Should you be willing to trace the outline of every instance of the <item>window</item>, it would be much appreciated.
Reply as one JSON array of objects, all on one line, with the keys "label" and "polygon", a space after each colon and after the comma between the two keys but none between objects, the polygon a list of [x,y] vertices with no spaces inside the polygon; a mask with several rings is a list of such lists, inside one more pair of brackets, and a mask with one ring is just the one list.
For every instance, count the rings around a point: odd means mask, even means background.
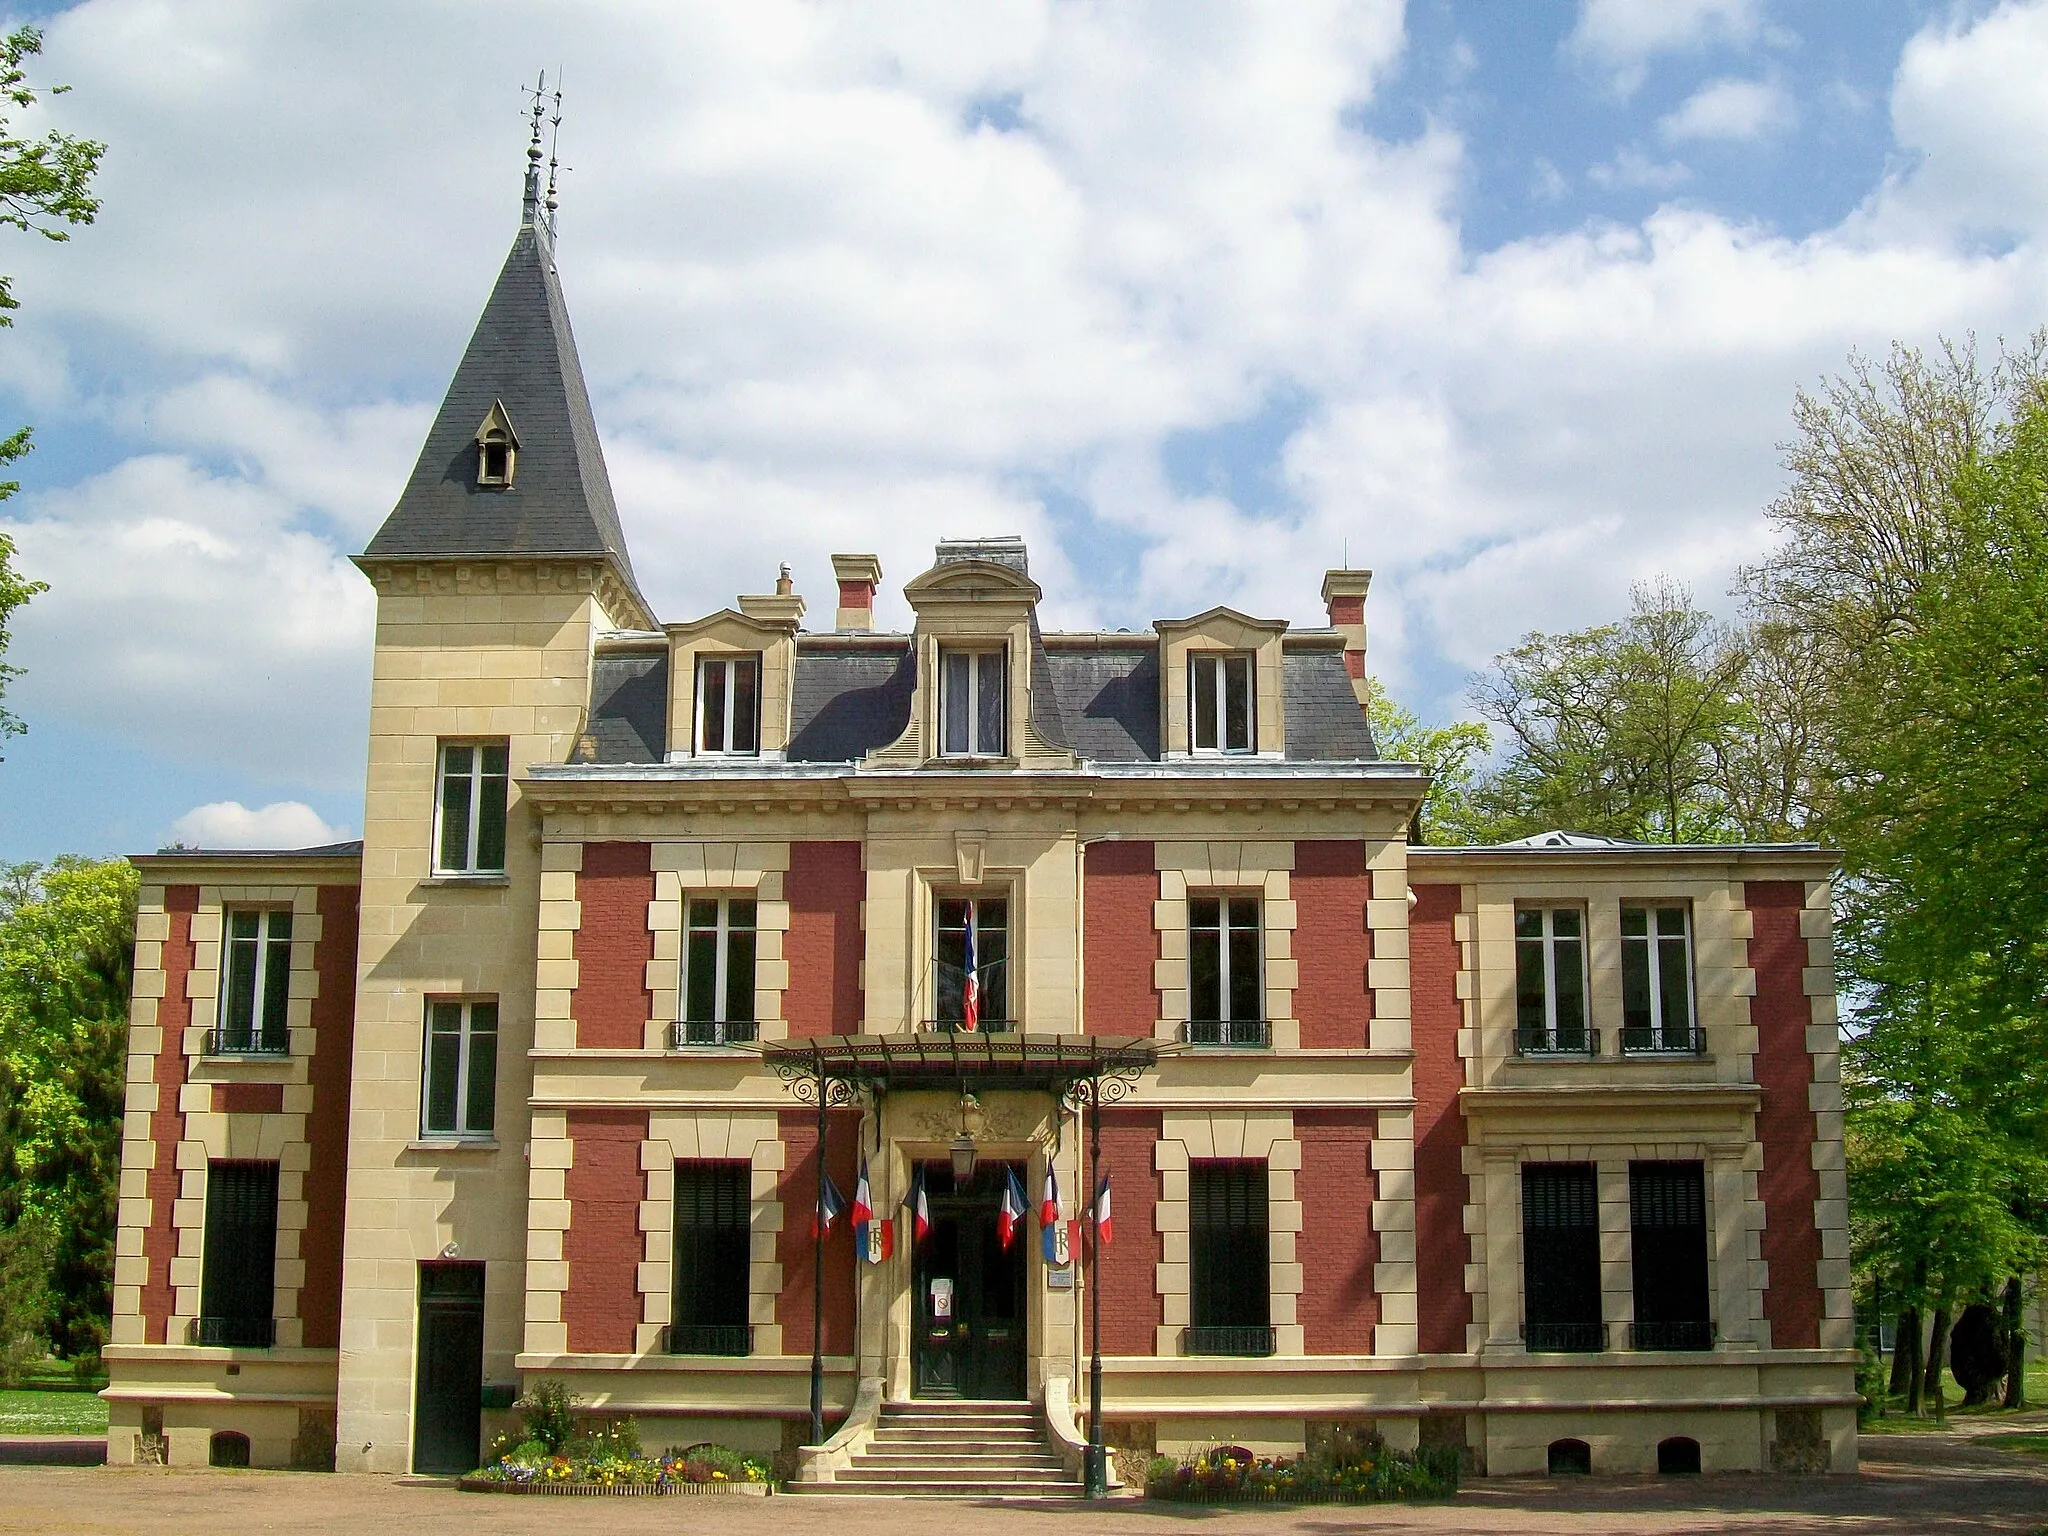
[{"label": "window", "polygon": [[267,1349],[273,1342],[274,1285],[279,1166],[274,1162],[216,1161],[208,1163],[200,1313],[193,1327],[194,1344]]},{"label": "window", "polygon": [[220,1012],[209,1049],[216,1054],[283,1054],[289,1050],[287,1023],[293,913],[285,909],[230,909],[225,913]]},{"label": "window", "polygon": [[1186,1342],[1187,1353],[1249,1356],[1270,1355],[1274,1347],[1269,1311],[1268,1172],[1263,1160],[1193,1161],[1189,1173],[1190,1324]]},{"label": "window", "polygon": [[478,481],[480,485],[496,488],[509,487],[512,479],[513,447],[503,431],[494,429],[485,433],[478,443]]},{"label": "window", "polygon": [[1634,1051],[1697,1051],[1704,1048],[1694,1029],[1691,980],[1692,973],[1688,910],[1683,904],[1621,907],[1623,991],[1623,1049]]},{"label": "window", "polygon": [[681,1044],[711,1044],[752,1040],[756,1035],[755,1007],[756,899],[749,897],[691,897],[688,902]]},{"label": "window", "polygon": [[949,647],[941,650],[942,752],[947,755],[1004,756],[1006,749],[1006,652],[1000,649],[973,650]]},{"label": "window", "polygon": [[[937,901],[934,991],[934,1027],[942,1031],[1006,1031],[1011,1027],[1007,987],[1007,898],[941,898]],[[972,955],[972,1010],[968,985],[970,950]]]},{"label": "window", "polygon": [[428,1034],[424,1094],[423,1130],[426,1135],[488,1137],[493,1131],[499,1009],[495,1000],[434,1000],[428,1003]]},{"label": "window", "polygon": [[1544,1352],[1599,1351],[1606,1339],[1602,1322],[1597,1186],[1592,1164],[1527,1164],[1522,1169],[1525,1346],[1530,1350]]},{"label": "window", "polygon": [[673,1304],[665,1349],[670,1353],[744,1356],[750,1352],[749,1299],[751,1167],[747,1162],[680,1162],[676,1165],[673,1234]]},{"label": "window", "polygon": [[436,870],[443,873],[503,873],[505,865],[509,745],[503,741],[489,742],[442,742],[440,749],[439,822]]},{"label": "window", "polygon": [[698,753],[705,754],[752,755],[759,751],[759,690],[761,659],[757,653],[748,655],[699,657],[698,666]]},{"label": "window", "polygon": [[1630,1342],[1635,1349],[1711,1349],[1714,1331],[1709,1317],[1705,1190],[1703,1165],[1696,1162],[1636,1162],[1629,1165],[1634,1313]]},{"label": "window", "polygon": [[1523,1054],[1591,1052],[1586,1024],[1586,974],[1583,912],[1573,907],[1527,907],[1515,911],[1517,978],[1517,1048]]},{"label": "window", "polygon": [[1253,658],[1249,653],[1213,653],[1190,656],[1189,667],[1191,750],[1197,752],[1253,752],[1256,736],[1252,678]]},{"label": "window", "polygon": [[1253,896],[1196,895],[1189,898],[1190,928],[1190,1017],[1187,1036],[1191,1043],[1258,1046],[1267,1043],[1261,963],[1260,900]]}]

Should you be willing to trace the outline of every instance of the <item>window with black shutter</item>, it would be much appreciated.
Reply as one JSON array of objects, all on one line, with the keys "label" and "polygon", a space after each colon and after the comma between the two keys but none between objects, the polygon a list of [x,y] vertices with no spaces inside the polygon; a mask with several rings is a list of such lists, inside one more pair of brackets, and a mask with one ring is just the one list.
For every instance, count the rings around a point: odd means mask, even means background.
[{"label": "window with black shutter", "polygon": [[1593,1164],[1527,1164],[1522,1168],[1525,1344],[1532,1351],[1599,1351],[1605,1343],[1602,1323],[1597,1183]]},{"label": "window with black shutter", "polygon": [[208,1164],[200,1313],[193,1330],[194,1343],[218,1346],[268,1348],[273,1342],[274,1283],[279,1169],[275,1162],[214,1161]]},{"label": "window with black shutter", "polygon": [[1630,1341],[1636,1349],[1706,1349],[1712,1347],[1713,1331],[1709,1313],[1706,1212],[1703,1165],[1698,1162],[1637,1162],[1630,1165],[1630,1187],[1634,1315]]},{"label": "window with black shutter", "polygon": [[1274,1347],[1269,1304],[1268,1170],[1263,1160],[1195,1161],[1189,1172],[1190,1326],[1187,1331],[1188,1354],[1270,1355]]},{"label": "window with black shutter", "polygon": [[670,1353],[743,1356],[750,1353],[749,1296],[749,1224],[751,1169],[747,1162],[679,1162],[676,1168],[674,1223],[674,1300],[666,1348]]}]

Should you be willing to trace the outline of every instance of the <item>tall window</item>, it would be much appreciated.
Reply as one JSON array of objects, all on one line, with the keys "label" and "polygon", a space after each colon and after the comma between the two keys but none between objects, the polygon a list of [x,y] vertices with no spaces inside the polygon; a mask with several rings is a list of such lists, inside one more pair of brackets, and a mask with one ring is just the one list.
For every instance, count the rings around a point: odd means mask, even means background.
[{"label": "tall window", "polygon": [[436,1136],[487,1137],[493,1132],[499,1008],[495,1000],[466,1001],[438,999],[428,1003],[427,1059],[424,1080],[423,1132]]},{"label": "tall window", "polygon": [[1274,1347],[1270,1318],[1267,1164],[1261,1160],[1193,1161],[1189,1173],[1190,1324],[1186,1349],[1189,1354],[1270,1355]]},{"label": "tall window", "polygon": [[757,654],[734,656],[705,656],[698,659],[698,753],[748,755],[759,751],[759,692],[761,657]]},{"label": "tall window", "polygon": [[1703,1164],[1694,1162],[1636,1162],[1629,1165],[1634,1313],[1630,1342],[1636,1349],[1706,1349],[1712,1347],[1713,1333],[1709,1312],[1705,1186]]},{"label": "tall window", "polygon": [[691,897],[688,904],[681,1040],[686,1044],[710,1044],[755,1039],[756,899],[749,897]]},{"label": "tall window", "polygon": [[1623,1049],[1642,1051],[1694,1051],[1701,1047],[1694,1028],[1689,910],[1684,904],[1622,906]]},{"label": "tall window", "polygon": [[941,650],[942,753],[949,755],[1004,756],[1006,751],[1006,652],[1002,649],[970,649],[947,647]]},{"label": "tall window", "polygon": [[685,1162],[676,1165],[673,1237],[673,1305],[666,1347],[670,1353],[744,1356],[750,1352],[749,1301],[749,1224],[751,1171],[748,1162]]},{"label": "tall window", "polygon": [[279,1168],[276,1162],[214,1161],[208,1163],[200,1311],[193,1330],[193,1342],[204,1345],[267,1348],[273,1343],[274,1286]]},{"label": "tall window", "polygon": [[[943,897],[937,900],[934,990],[934,1026],[941,1031],[1004,1031],[1011,1027],[1007,983],[1007,899],[998,897],[972,899]],[[969,975],[974,983],[970,1004]]]},{"label": "tall window", "polygon": [[1526,1164],[1522,1170],[1525,1346],[1533,1352],[1598,1351],[1605,1345],[1601,1313],[1600,1254],[1596,1173],[1592,1164]]},{"label": "tall window", "polygon": [[1251,752],[1255,745],[1255,716],[1253,696],[1253,658],[1249,653],[1195,654],[1189,660],[1191,750],[1195,752]]},{"label": "tall window", "polygon": [[505,741],[488,742],[443,742],[440,748],[436,871],[442,873],[503,873],[505,865],[509,748]]},{"label": "tall window", "polygon": [[1260,899],[1252,896],[1195,895],[1189,898],[1190,930],[1190,1017],[1187,1037],[1194,1044],[1262,1045],[1267,1041],[1261,961]]},{"label": "tall window", "polygon": [[1517,1045],[1522,1054],[1587,1051],[1589,1045],[1586,1023],[1586,972],[1583,913],[1574,907],[1527,907],[1515,911],[1517,978]]},{"label": "tall window", "polygon": [[286,909],[231,909],[225,913],[220,1012],[211,1047],[217,1054],[284,1053],[289,1050],[287,1023],[293,913]]}]

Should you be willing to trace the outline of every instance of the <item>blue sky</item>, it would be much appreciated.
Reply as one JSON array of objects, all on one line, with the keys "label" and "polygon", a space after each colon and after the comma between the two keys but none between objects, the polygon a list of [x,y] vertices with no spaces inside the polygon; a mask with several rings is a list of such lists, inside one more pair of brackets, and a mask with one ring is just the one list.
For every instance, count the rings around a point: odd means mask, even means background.
[{"label": "blue sky", "polygon": [[1372,664],[1398,695],[1436,719],[1462,712],[1464,678],[1527,629],[1576,627],[1619,612],[1632,582],[1668,572],[1720,607],[1734,569],[1764,551],[1794,390],[1896,340],[2025,334],[2047,320],[2048,5],[1740,0],[1113,6],[997,0],[969,11],[908,5],[501,6],[482,36],[465,16],[402,6],[229,5],[177,11],[136,0],[48,10],[44,78],[76,87],[34,118],[109,140],[102,221],[62,247],[0,232],[0,262],[26,306],[0,341],[0,420],[34,422],[39,442],[0,518],[50,592],[16,617],[10,704],[32,726],[0,762],[0,859],[147,849],[174,835],[209,844],[313,842],[360,827],[370,593],[349,563],[394,499],[512,233],[524,141],[517,84],[542,62],[568,71],[561,265],[635,562],[663,618],[688,618],[764,586],[781,560],[829,611],[831,551],[881,554],[886,622],[938,536],[1025,533],[1053,625],[1135,626],[1219,602],[1315,624],[1321,571],[1344,560],[1372,569]]}]

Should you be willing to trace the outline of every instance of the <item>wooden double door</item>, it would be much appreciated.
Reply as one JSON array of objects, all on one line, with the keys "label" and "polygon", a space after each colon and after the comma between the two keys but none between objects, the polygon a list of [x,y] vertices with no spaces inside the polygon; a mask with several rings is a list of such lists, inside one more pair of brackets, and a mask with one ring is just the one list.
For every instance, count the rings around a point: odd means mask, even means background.
[{"label": "wooden double door", "polygon": [[1028,1214],[1020,1218],[1008,1248],[1001,1241],[998,1216],[1006,1169],[1023,1178],[1022,1166],[983,1162],[968,1185],[956,1187],[948,1164],[924,1164],[931,1229],[914,1256],[912,1375],[914,1397],[1023,1401],[1026,1395],[1026,1245],[1035,1239],[1036,1226]]}]

